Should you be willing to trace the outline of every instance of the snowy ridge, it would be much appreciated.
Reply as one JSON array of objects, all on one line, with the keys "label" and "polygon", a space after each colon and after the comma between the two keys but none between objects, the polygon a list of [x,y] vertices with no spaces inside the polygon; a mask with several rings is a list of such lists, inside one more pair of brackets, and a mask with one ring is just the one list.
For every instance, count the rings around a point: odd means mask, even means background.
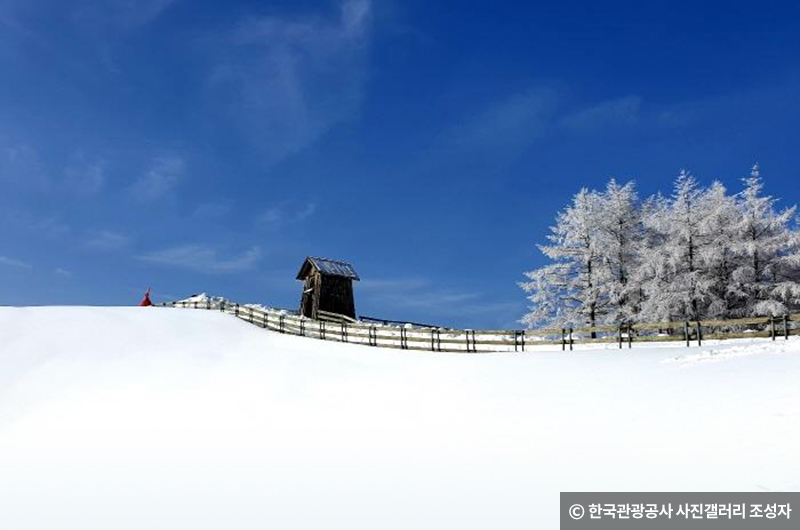
[{"label": "snowy ridge", "polygon": [[206,292],[194,295],[184,299],[162,305],[180,306],[189,307],[187,306],[195,307],[196,303],[198,308],[217,309],[227,306],[232,307],[238,305],[239,307],[250,308],[266,312],[267,311],[279,314],[289,315],[295,313],[291,311],[255,303],[242,304],[238,304],[225,297],[208,295]]}]

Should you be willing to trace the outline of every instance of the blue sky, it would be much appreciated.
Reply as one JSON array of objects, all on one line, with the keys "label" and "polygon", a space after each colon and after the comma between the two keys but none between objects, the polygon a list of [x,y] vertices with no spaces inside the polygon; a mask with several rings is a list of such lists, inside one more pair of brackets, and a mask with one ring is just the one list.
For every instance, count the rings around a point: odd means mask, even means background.
[{"label": "blue sky", "polygon": [[800,5],[795,3],[679,2],[447,2],[413,1],[277,2],[161,0],[54,1],[48,0],[0,0],[0,304],[132,304],[151,285],[159,301],[203,291],[294,309],[301,291],[293,276],[306,254],[351,260],[364,279],[356,289],[357,310],[363,314],[468,327],[515,327],[527,304],[516,283],[525,271],[544,263],[536,248],[557,212],[581,186],[602,187],[609,177],[637,180],[642,194],[668,189],[678,169],[687,168],[705,183],[718,178],[734,189],[753,163],[759,162],[769,190],[788,205],[800,201],[797,147],[800,143]]}]

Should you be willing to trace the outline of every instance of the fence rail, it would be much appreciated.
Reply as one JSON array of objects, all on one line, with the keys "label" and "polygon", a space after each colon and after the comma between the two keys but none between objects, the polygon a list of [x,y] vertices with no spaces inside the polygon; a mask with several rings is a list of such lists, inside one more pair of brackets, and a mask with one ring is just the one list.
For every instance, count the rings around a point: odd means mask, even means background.
[{"label": "fence rail", "polygon": [[233,315],[254,325],[274,331],[313,338],[373,346],[426,351],[460,353],[523,352],[537,346],[559,345],[564,352],[582,344],[617,344],[619,348],[632,348],[633,343],[672,342],[684,342],[688,348],[693,344],[702,345],[703,340],[719,340],[741,338],[756,338],[787,339],[793,335],[800,335],[800,314],[792,314],[779,317],[760,317],[726,320],[632,324],[575,329],[508,330],[475,330],[432,327],[405,327],[332,318],[316,320],[276,310],[262,309],[230,302],[208,301],[198,302],[181,301],[158,304],[163,307],[169,307],[214,310]]}]

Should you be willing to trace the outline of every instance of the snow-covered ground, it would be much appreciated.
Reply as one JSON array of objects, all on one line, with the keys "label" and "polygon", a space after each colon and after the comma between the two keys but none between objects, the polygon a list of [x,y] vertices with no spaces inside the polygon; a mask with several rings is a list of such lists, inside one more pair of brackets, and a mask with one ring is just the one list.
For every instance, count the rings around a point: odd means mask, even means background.
[{"label": "snow-covered ground", "polygon": [[559,491],[675,491],[800,490],[800,342],[741,341],[690,349],[678,345],[617,350],[507,354],[437,354],[355,346],[271,333],[217,312],[155,308],[0,308],[0,528],[79,530],[411,529],[557,529]]}]

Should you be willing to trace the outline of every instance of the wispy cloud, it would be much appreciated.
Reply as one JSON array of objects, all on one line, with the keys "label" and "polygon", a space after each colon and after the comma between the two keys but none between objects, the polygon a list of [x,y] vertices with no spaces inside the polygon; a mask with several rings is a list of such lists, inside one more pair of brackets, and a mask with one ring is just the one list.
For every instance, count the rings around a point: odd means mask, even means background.
[{"label": "wispy cloud", "polygon": [[402,310],[417,310],[444,319],[455,316],[473,316],[502,314],[518,309],[520,303],[500,302],[489,302],[484,292],[442,287],[427,278],[398,278],[396,279],[365,279],[356,287],[358,291],[390,313]]},{"label": "wispy cloud", "polygon": [[86,242],[86,246],[91,249],[107,251],[118,250],[127,246],[130,242],[130,238],[123,234],[109,230],[102,230],[91,234]]},{"label": "wispy cloud", "polygon": [[495,102],[475,114],[466,117],[446,132],[443,139],[445,144],[467,150],[510,150],[515,151],[544,136],[551,122],[559,101],[556,92],[551,89],[542,88],[520,93]]},{"label": "wispy cloud", "polygon": [[195,208],[195,209],[191,214],[192,217],[203,219],[217,219],[225,216],[230,213],[233,208],[233,201],[227,200],[221,200],[219,201],[209,202],[201,204]]},{"label": "wispy cloud", "polygon": [[185,162],[181,157],[172,155],[155,158],[150,166],[140,178],[131,186],[130,191],[131,195],[137,200],[143,202],[149,202],[163,198],[175,188],[183,177],[185,169]]},{"label": "wispy cloud", "polygon": [[264,211],[257,216],[255,221],[257,228],[268,229],[276,229],[289,224],[293,224],[303,222],[315,213],[317,206],[315,202],[311,202],[299,205],[285,204],[272,207]]},{"label": "wispy cloud", "polygon": [[68,270],[61,268],[56,268],[54,272],[55,272],[56,275],[64,277],[70,277],[72,276],[72,272]]},{"label": "wispy cloud", "polygon": [[639,121],[643,99],[639,96],[626,96],[605,101],[593,106],[563,116],[559,123],[564,127],[572,130],[594,131],[621,125],[634,125]]},{"label": "wispy cloud", "polygon": [[430,281],[422,278],[379,279],[370,278],[361,280],[358,285],[359,291],[379,291],[392,292],[414,290],[424,288],[430,285]]},{"label": "wispy cloud", "polygon": [[49,188],[51,183],[38,152],[34,147],[26,143],[11,143],[4,145],[0,145],[0,182],[4,186],[9,186],[19,189],[36,189],[40,190]]},{"label": "wispy cloud", "polygon": [[430,310],[438,310],[446,308],[450,310],[457,309],[462,312],[465,307],[464,304],[473,302],[480,298],[481,294],[470,292],[463,292],[452,290],[433,289],[429,291],[405,292],[398,292],[388,293],[385,297],[387,302],[398,307],[409,308],[422,308]]},{"label": "wispy cloud", "polygon": [[91,194],[99,192],[105,184],[106,178],[106,161],[102,159],[97,159],[91,162],[86,162],[79,156],[77,161],[65,170],[66,183],[69,188],[79,193],[87,194]]},{"label": "wispy cloud", "polygon": [[0,265],[11,267],[29,269],[33,267],[31,265],[20,260],[12,258],[5,256],[0,256]]},{"label": "wispy cloud", "polygon": [[334,19],[324,19],[314,15],[293,18],[274,16],[248,19],[237,27],[228,49],[215,49],[219,62],[211,77],[210,84],[213,93],[231,101],[230,115],[239,128],[262,153],[268,163],[274,163],[313,143],[335,125],[353,117],[359,111],[365,79],[365,63],[371,7],[369,0],[347,0],[341,5],[339,15]]},{"label": "wispy cloud", "polygon": [[168,8],[179,0],[73,0],[69,2],[58,0],[1,0],[0,5],[0,23],[19,26],[22,20],[39,17],[44,13],[56,16],[62,20],[68,20],[80,26],[102,31],[108,31],[109,27],[131,29],[144,25],[160,16]]},{"label": "wispy cloud", "polygon": [[233,273],[251,269],[255,267],[261,258],[262,252],[260,248],[255,246],[238,255],[221,255],[219,251],[211,247],[203,245],[183,245],[148,253],[139,259],[151,263],[164,265],[204,273]]},{"label": "wispy cloud", "polygon": [[72,229],[70,225],[63,220],[59,214],[40,215],[26,210],[12,209],[3,210],[2,215],[5,226],[9,228],[13,227],[16,231],[31,233],[38,235],[42,235],[49,238],[63,238],[72,233]]},{"label": "wispy cloud", "polygon": [[168,7],[177,2],[177,0],[105,0],[101,2],[93,1],[77,2],[73,16],[77,22],[86,25],[90,24],[94,26],[111,25],[124,28],[135,28],[146,24],[160,16]]},{"label": "wispy cloud", "polygon": [[294,217],[294,221],[301,222],[307,219],[312,216],[315,212],[317,208],[316,203],[307,203],[303,208],[296,212]]},{"label": "wispy cloud", "polygon": [[587,106],[569,108],[565,100],[554,88],[540,87],[521,92],[495,101],[451,126],[442,134],[441,143],[444,148],[463,152],[466,157],[491,154],[495,162],[505,159],[512,159],[543,138],[562,135],[566,132],[604,133],[613,128],[635,125],[649,117],[642,115],[643,100],[640,96],[632,95],[614,98]]}]

